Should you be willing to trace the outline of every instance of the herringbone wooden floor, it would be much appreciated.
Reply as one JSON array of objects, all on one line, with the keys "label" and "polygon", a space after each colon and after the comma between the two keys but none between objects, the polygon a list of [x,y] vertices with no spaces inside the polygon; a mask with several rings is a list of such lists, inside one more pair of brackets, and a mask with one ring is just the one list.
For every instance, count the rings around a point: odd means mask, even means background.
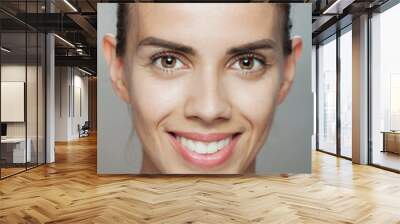
[{"label": "herringbone wooden floor", "polygon": [[313,175],[270,176],[266,177],[249,176],[225,177],[195,176],[186,177],[176,176],[171,177],[133,176],[126,175],[98,176],[96,172],[96,138],[90,137],[80,141],[57,145],[57,163],[40,167],[4,180],[0,181],[0,223],[179,223],[374,223],[400,223],[400,175],[368,166],[352,165],[351,162],[318,152],[313,152]]}]

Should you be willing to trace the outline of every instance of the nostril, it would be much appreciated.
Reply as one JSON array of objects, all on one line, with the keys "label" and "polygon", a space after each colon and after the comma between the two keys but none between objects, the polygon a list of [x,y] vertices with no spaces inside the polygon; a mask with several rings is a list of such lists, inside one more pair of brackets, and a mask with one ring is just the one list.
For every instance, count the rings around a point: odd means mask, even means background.
[{"label": "nostril", "polygon": [[231,117],[232,107],[230,103],[228,98],[225,97],[225,93],[210,82],[207,82],[206,88],[201,89],[197,87],[191,91],[191,96],[187,98],[184,107],[184,112],[186,117],[201,121],[205,123],[211,123],[229,120]]}]

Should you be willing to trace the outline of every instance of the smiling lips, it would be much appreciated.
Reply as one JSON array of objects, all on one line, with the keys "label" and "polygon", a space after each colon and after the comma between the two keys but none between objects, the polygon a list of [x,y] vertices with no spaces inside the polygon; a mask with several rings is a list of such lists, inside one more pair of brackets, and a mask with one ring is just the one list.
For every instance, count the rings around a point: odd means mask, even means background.
[{"label": "smiling lips", "polygon": [[188,161],[193,164],[206,168],[219,165],[226,161],[232,153],[239,138],[239,133],[231,133],[227,134],[223,133],[213,134],[203,134],[183,132],[174,132],[169,134],[170,135],[174,148]]}]

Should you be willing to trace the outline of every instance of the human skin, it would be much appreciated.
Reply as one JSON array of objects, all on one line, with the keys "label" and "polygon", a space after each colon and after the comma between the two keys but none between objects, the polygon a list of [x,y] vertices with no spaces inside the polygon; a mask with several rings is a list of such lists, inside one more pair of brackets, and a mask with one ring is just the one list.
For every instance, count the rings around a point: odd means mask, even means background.
[{"label": "human skin", "polygon": [[[301,54],[302,42],[300,38],[292,38],[292,52],[286,56],[283,51],[283,30],[278,19],[280,11],[276,5],[263,3],[243,4],[173,4],[162,4],[145,3],[132,5],[130,9],[126,48],[123,56],[116,55],[116,43],[114,38],[108,34],[102,41],[106,60],[110,67],[110,73],[114,91],[131,106],[133,124],[143,146],[143,156],[142,173],[195,174],[234,174],[254,172],[255,160],[269,133],[276,108],[285,99],[293,82],[296,63]],[[209,146],[206,151],[205,145]]]}]

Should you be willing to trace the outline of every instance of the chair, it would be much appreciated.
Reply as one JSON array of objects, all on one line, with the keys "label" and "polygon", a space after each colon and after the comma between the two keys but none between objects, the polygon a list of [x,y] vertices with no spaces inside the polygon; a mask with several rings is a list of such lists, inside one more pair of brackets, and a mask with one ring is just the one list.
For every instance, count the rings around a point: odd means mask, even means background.
[{"label": "chair", "polygon": [[79,123],[78,126],[79,138],[82,137],[87,137],[89,134],[90,124],[89,126],[89,121],[85,121],[85,123],[80,127]]}]

